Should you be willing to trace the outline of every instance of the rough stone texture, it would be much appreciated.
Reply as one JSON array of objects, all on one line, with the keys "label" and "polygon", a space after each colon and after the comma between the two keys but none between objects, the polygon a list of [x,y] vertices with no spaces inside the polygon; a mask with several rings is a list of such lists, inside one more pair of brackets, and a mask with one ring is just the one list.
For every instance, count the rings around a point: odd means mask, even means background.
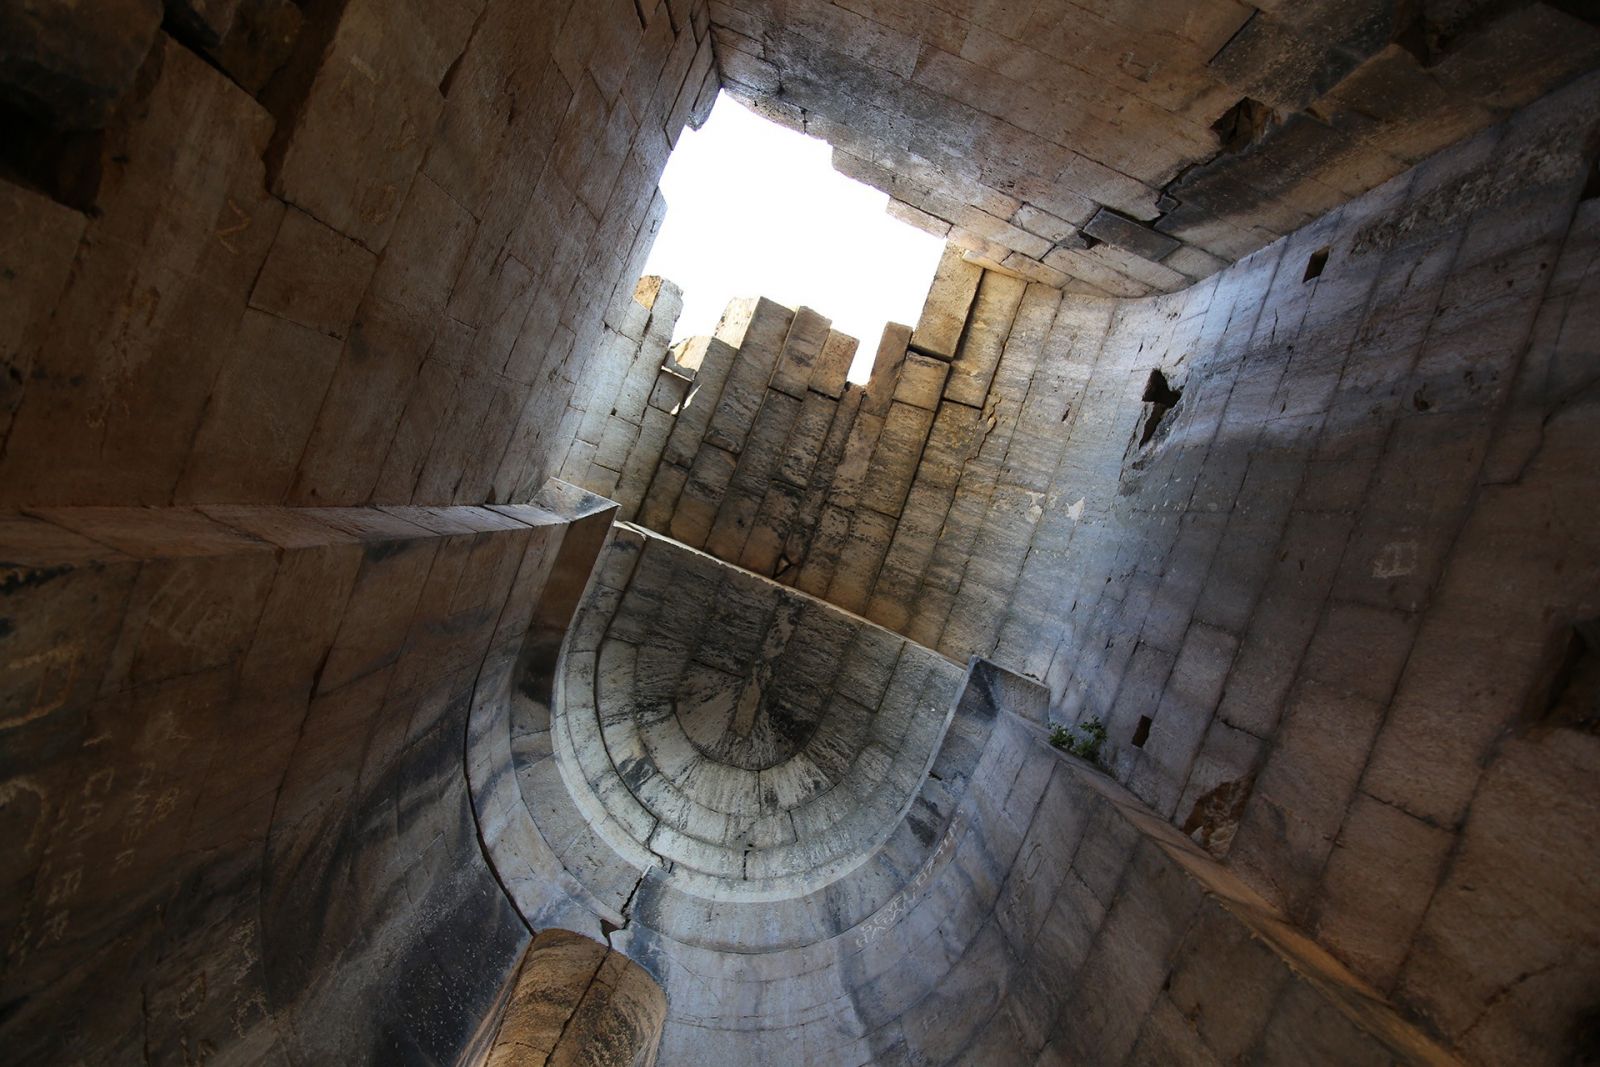
[{"label": "rough stone texture", "polygon": [[[11,1010],[0,1028],[7,1054],[28,1062],[180,1060],[188,1049],[238,1061],[435,1062],[454,1059],[474,1044],[529,935],[478,846],[482,828],[460,766],[469,708],[490,691],[495,664],[518,653],[535,614],[560,633],[601,543],[570,532],[605,527],[611,511],[592,498],[553,492],[537,507],[372,510],[209,506],[202,509],[66,508],[0,519],[9,575],[4,594],[4,782],[22,802],[8,806],[3,989]],[[84,1017],[83,997],[100,997],[105,1010]]]},{"label": "rough stone texture", "polygon": [[6,103],[52,125],[71,130],[91,130],[103,128],[134,81],[158,35],[163,13],[162,0],[111,0],[87,6],[63,0],[39,0],[8,5],[0,15],[0,95]]},{"label": "rough stone texture", "polygon": [[[1122,788],[1043,743],[1048,691],[978,659],[961,679],[955,666],[844,613],[674,544],[622,526],[614,535],[558,663],[554,688],[523,687],[507,719],[530,844],[490,852],[501,871],[528,862],[620,929],[612,942],[648,965],[668,997],[662,1062],[911,1062],[952,1063],[1147,1062],[1157,1040],[1190,1056],[1251,1051],[1264,1062],[1289,1062],[1307,1046],[1341,1062],[1452,1062],[1370,988],[1286,924],[1269,906]],[[1207,1022],[1198,1034],[1182,1018]]]},{"label": "rough stone texture", "polygon": [[1470,135],[1587,69],[1600,60],[1600,32],[1586,8],[1521,0],[1496,5],[1349,3],[1297,0],[1146,5],[1112,0],[911,4],[889,0],[714,0],[710,9],[718,62],[727,90],[778,121],[831,142],[835,168],[890,195],[893,215],[947,240],[973,264],[1054,286],[1126,297],[1179,290],[1385,181],[1440,147]]},{"label": "rough stone texture", "polygon": [[[1558,958],[1558,943],[1592,946],[1594,923],[1567,873],[1546,875],[1548,925],[1488,948],[1464,931],[1493,923],[1475,903],[1540,893],[1488,858],[1468,876],[1459,867],[1481,791],[1492,781],[1551,663],[1552,629],[1596,614],[1594,548],[1578,531],[1597,491],[1580,422],[1588,416],[1594,200],[1580,200],[1596,126],[1584,101],[1591,76],[1178,296],[1131,301],[1067,294],[986,272],[978,281],[949,364],[911,351],[874,414],[870,386],[815,510],[802,512],[786,494],[794,458],[772,467],[758,508],[759,478],[740,485],[738,508],[784,529],[783,578],[957,659],[976,653],[1048,684],[1056,717],[1106,724],[1105,765],[1159,815],[1190,833],[1274,907],[1469,1059],[1554,1061],[1582,1007],[1575,992],[1595,964],[1588,946]],[[756,415],[748,440],[815,443],[788,414]],[[773,574],[775,534],[759,549],[700,541],[721,558]],[[1551,854],[1583,855],[1578,816],[1549,822],[1552,837]],[[1552,722],[1548,740],[1584,766],[1585,734]],[[1462,970],[1499,959],[1474,986]],[[1536,994],[1524,973],[1559,974]],[[929,305],[943,304],[948,281],[936,281]],[[1573,785],[1574,805],[1587,805],[1593,790]]]},{"label": "rough stone texture", "polygon": [[597,1067],[646,1067],[654,1062],[667,1007],[664,993],[642,967],[605,945],[557,928],[541,932],[529,945],[486,1060],[487,1067],[543,1067],[548,1064],[580,1063]]},{"label": "rough stone texture", "polygon": [[[255,0],[239,4],[181,4],[192,15],[236,10],[231,29],[213,46],[185,28],[182,43],[157,33],[161,4],[17,5],[7,15],[44,29],[3,33],[12,59],[33,40],[55,61],[87,65],[96,80],[74,98],[108,116],[86,222],[50,205],[29,212],[28,254],[26,295],[9,280],[7,298],[32,302],[6,321],[6,363],[20,372],[5,383],[0,503],[164,505],[183,500],[334,505],[526,501],[564,462],[588,403],[587,388],[616,367],[610,352],[665,206],[654,186],[681,126],[702,119],[715,78],[702,4],[653,4],[644,19],[631,4],[395,3],[362,0],[320,7],[297,34]],[[201,430],[241,404],[254,405],[249,426]],[[65,289],[46,295],[59,265],[66,257]],[[296,341],[296,326],[337,339]],[[183,46],[203,47],[225,74]],[[125,61],[90,46],[103,37]],[[32,195],[7,185],[6,204]],[[215,449],[218,432],[236,445]]]},{"label": "rough stone texture", "polygon": [[[352,3],[308,6],[298,33],[236,36],[263,4],[179,2],[134,68],[99,67],[116,104],[92,136],[9,114],[0,249],[0,784],[0,1048],[30,1062],[481,1062],[511,1026],[530,937],[563,929],[611,946],[556,1029],[593,1038],[566,1059],[645,1058],[659,1026],[664,1063],[1563,1063],[1591,1056],[1600,920],[1595,907],[1597,512],[1594,31],[1574,4],[1374,4],[910,4],[858,1]],[[849,346],[814,312],[739,300],[710,338],[672,344],[681,294],[639,268],[666,209],[653,184],[681,128],[705,116],[722,71],[765,113],[834,141],[837,163],[953,242],[918,328],[889,326],[865,388],[841,381]],[[1047,719],[1082,741],[1101,720],[1100,772],[1046,747]],[[645,527],[612,526],[613,505],[568,484],[529,498],[555,469],[614,500]]]}]

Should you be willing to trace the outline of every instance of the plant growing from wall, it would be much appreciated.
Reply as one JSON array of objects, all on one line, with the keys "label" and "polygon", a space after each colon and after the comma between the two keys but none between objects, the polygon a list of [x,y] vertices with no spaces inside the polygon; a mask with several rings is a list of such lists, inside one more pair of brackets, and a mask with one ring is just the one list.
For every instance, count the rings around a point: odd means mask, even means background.
[{"label": "plant growing from wall", "polygon": [[1102,747],[1107,737],[1106,727],[1098,717],[1094,717],[1083,723],[1070,726],[1058,723],[1052,726],[1049,737],[1050,743],[1055,747],[1098,765]]}]

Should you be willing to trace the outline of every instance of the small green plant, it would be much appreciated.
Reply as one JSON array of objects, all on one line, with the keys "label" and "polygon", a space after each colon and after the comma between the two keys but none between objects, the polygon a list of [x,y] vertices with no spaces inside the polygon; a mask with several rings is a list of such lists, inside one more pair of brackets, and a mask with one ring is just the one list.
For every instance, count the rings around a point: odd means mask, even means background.
[{"label": "small green plant", "polygon": [[1084,723],[1073,726],[1058,723],[1052,726],[1049,737],[1050,743],[1055,747],[1093,763],[1098,763],[1102,747],[1107,739],[1106,727],[1097,716]]}]

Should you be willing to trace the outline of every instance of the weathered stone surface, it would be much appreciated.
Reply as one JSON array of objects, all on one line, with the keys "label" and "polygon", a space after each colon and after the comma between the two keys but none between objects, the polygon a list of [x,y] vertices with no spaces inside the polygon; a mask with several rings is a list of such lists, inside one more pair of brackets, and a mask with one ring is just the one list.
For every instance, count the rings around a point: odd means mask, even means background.
[{"label": "weathered stone surface", "polygon": [[[264,191],[260,155],[272,125],[269,116],[205,63],[167,38],[159,46],[161,77],[120,136],[125,163],[103,177],[99,198],[100,216],[85,229],[86,247],[59,304],[48,339],[38,348],[0,467],[5,495],[14,502],[168,501],[193,442],[208,392],[243,313],[245,296],[264,259],[284,208]],[[195,138],[196,126],[214,131],[213,137]]]},{"label": "weathered stone surface", "polygon": [[[557,928],[611,941],[668,994],[661,1062],[1449,1062],[1390,1009],[1388,999],[1473,1062],[1563,1063],[1586,1030],[1597,962],[1587,893],[1594,784],[1584,713],[1595,619],[1593,31],[1565,8],[1428,13],[1398,44],[1372,5],[1102,4],[1061,17],[1026,5],[502,1],[435,10],[334,10],[256,107],[229,66],[196,60],[201,29],[174,23],[103,137],[59,138],[27,121],[11,167],[87,213],[14,192],[2,282],[7,393],[0,722],[16,874],[0,908],[8,932],[1,1042],[27,1061],[468,1062],[483,1059],[530,932]],[[671,349],[678,292],[664,279],[639,284],[665,205],[654,185],[679,127],[702,114],[717,81],[834,143],[840,164],[952,238],[952,256],[979,272],[946,360],[891,330],[871,390],[841,385],[843,343],[798,314],[775,330],[743,301],[712,339]],[[1221,83],[1210,60],[1273,30],[1340,53],[1333,64],[1259,67],[1273,100],[1330,72],[1343,78],[1288,115]],[[598,964],[561,1029],[634,1050],[653,1010]],[[261,158],[275,121],[288,147],[349,126],[311,190],[331,208],[266,195]],[[1082,231],[1103,211],[1183,243],[1159,263]],[[399,183],[395,219],[361,215],[362,185]],[[1573,84],[1478,137],[1430,156],[1558,81]],[[1060,722],[1105,775],[1045,745],[1047,718]],[[611,521],[632,514],[725,560]],[[531,497],[550,469],[582,482]]]},{"label": "weathered stone surface", "polygon": [[91,130],[105,127],[118,103],[133,86],[136,75],[157,40],[163,13],[162,0],[115,0],[86,9],[63,0],[47,0],[37,3],[9,5],[0,20],[0,85],[10,104],[54,126],[71,130]]},{"label": "weathered stone surface", "polygon": [[[451,63],[460,55],[471,28],[472,7],[424,11],[408,6],[393,8],[366,0],[354,0],[344,8],[327,50],[291,121],[278,130],[274,145],[273,192],[341,233],[380,253],[387,244],[444,103],[437,87]],[[382,45],[402,33],[414,45],[403,50]]]},{"label": "weathered stone surface", "polygon": [[1149,260],[1157,261],[1176,250],[1179,243],[1168,235],[1160,233],[1112,211],[1103,208],[1083,226],[1083,232],[1099,240],[1107,242]]},{"label": "weathered stone surface", "polygon": [[368,250],[302,212],[291,208],[285,214],[277,236],[250,294],[250,306],[333,337],[345,337],[375,268],[376,258]]},{"label": "weathered stone surface", "polygon": [[946,362],[913,352],[908,353],[901,367],[893,398],[895,402],[922,408],[931,411],[936,410],[943,392],[950,365]]},{"label": "weathered stone surface", "polygon": [[795,314],[769,383],[770,387],[798,399],[803,398],[817,367],[831,333],[831,322],[811,309],[802,307]]},{"label": "weathered stone surface", "polygon": [[906,357],[912,329],[899,324],[889,323],[885,327],[876,352],[866,389],[866,397],[862,409],[865,413],[880,416],[886,414],[897,385],[901,367]]},{"label": "weathered stone surface", "polygon": [[920,318],[911,335],[910,345],[919,351],[947,361],[953,359],[983,272],[981,268],[965,260],[955,246],[947,246],[939,265]]},{"label": "weathered stone surface", "polygon": [[485,1062],[494,1067],[525,1063],[534,1055],[549,1063],[579,1062],[618,1067],[651,1061],[655,1054],[668,1007],[662,990],[642,967],[606,946],[566,930],[552,929],[541,932],[529,945]]},{"label": "weathered stone surface", "polygon": [[813,367],[809,385],[811,390],[836,399],[840,397],[846,386],[848,373],[857,351],[859,343],[856,339],[831,330]]},{"label": "weathered stone surface", "polygon": [[[233,7],[231,20],[221,29],[218,40],[206,46],[206,51],[231,78],[252,95],[260,95],[274,77],[288,62],[305,20],[298,6],[291,0],[239,0]],[[221,26],[221,20],[215,20],[212,25]]]},{"label": "weathered stone surface", "polygon": [[81,215],[9,182],[0,185],[0,228],[16,237],[3,253],[0,281],[0,363],[0,437],[8,430],[36,358],[36,352],[48,335],[51,311],[66,285],[86,220]]},{"label": "weathered stone surface", "polygon": [[862,485],[862,505],[883,515],[894,516],[899,514],[921,459],[924,445],[934,421],[934,413],[917,406],[896,401],[892,404],[874,448]]},{"label": "weathered stone surface", "polygon": [[734,360],[705,432],[705,442],[735,454],[741,450],[767,390],[767,385],[784,350],[784,342],[796,313],[763,298],[756,303],[738,346],[738,357]]},{"label": "weathered stone surface", "polygon": [[[474,634],[473,664],[483,657],[483,620],[493,629],[528,541],[528,525],[447,509],[430,521],[484,532],[479,551],[455,553],[447,572],[432,573],[433,546],[448,539],[379,512],[259,508],[213,509],[210,517],[185,509],[60,509],[46,522],[7,523],[7,557],[44,572],[58,608],[93,587],[72,642],[91,655],[97,641],[115,638],[92,677],[56,656],[27,719],[7,711],[12,737],[52,738],[30,758],[13,750],[5,774],[35,783],[16,860],[26,884],[6,900],[7,921],[18,935],[6,981],[29,1005],[5,1022],[7,1047],[46,1060],[81,1049],[130,1050],[119,1011],[88,1026],[59,994],[114,981],[146,986],[163,1013],[138,1044],[175,1057],[196,1043],[253,1058],[283,1055],[291,1047],[315,1056],[360,1056],[382,1039],[463,1045],[489,1011],[527,936],[483,861],[459,769],[466,703],[442,689],[414,702],[384,695],[384,685],[426,657],[448,678],[453,652],[427,633]],[[441,969],[416,968],[399,984],[391,971],[348,967],[364,936],[379,936],[402,958],[437,958]],[[442,581],[460,596],[432,606],[419,625],[363,605],[409,600]],[[359,647],[371,670],[313,700],[316,682],[329,683],[330,650]],[[49,613],[32,613],[6,636],[5,663],[49,633]],[[366,871],[361,883],[393,890],[333,898],[315,889],[324,879],[345,879],[346,861]],[[397,1005],[381,1024],[357,1006],[383,1002],[402,986],[431,1006],[424,1019]],[[362,585],[357,572],[377,556],[388,583]],[[464,968],[493,976],[483,987],[456,986]],[[205,997],[185,971],[191,962],[209,969]],[[85,713],[103,716],[108,729],[85,734]],[[159,907],[175,926],[152,928],[147,915]],[[109,952],[117,970],[81,962]],[[543,578],[521,589],[538,601]],[[468,912],[449,902],[475,900]]]}]

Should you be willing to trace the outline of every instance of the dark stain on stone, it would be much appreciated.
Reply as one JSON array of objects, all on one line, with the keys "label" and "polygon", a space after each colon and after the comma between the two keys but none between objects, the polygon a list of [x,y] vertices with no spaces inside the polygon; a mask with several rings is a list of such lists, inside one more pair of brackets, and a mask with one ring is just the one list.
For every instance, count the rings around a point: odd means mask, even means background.
[{"label": "dark stain on stone", "polygon": [[364,558],[369,562],[380,562],[398,555],[407,548],[407,543],[400,540],[386,540],[367,543],[364,548]]},{"label": "dark stain on stone", "polygon": [[70,573],[73,569],[70,565],[37,568],[0,560],[0,595],[8,595],[28,588],[43,585],[54,579]]}]

